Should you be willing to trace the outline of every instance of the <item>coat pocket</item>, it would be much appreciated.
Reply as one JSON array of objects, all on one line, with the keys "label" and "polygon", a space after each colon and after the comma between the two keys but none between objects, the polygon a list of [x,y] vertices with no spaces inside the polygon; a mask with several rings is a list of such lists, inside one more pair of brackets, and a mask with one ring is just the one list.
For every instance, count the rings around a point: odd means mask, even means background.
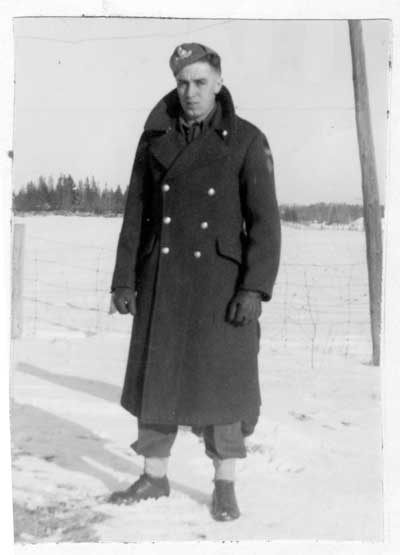
[{"label": "coat pocket", "polygon": [[232,260],[240,265],[242,262],[242,248],[241,243],[239,239],[237,241],[233,238],[228,237],[224,236],[219,236],[216,240],[216,249],[218,254],[223,257]]}]

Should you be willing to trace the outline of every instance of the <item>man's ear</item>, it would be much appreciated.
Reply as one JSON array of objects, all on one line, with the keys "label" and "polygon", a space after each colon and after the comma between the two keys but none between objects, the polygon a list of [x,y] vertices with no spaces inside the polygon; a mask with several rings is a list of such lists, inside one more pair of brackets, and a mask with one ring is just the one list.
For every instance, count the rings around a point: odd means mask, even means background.
[{"label": "man's ear", "polygon": [[216,80],[214,89],[214,93],[217,94],[219,93],[222,87],[223,83],[223,79],[221,75],[218,75],[218,77]]}]

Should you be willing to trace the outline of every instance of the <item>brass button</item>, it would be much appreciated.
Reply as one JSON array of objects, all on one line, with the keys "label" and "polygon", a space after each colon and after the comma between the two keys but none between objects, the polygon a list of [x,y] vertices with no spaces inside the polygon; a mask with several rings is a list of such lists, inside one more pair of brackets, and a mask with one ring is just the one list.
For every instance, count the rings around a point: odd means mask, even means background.
[{"label": "brass button", "polygon": [[226,137],[228,135],[228,131],[227,130],[223,130],[222,133],[223,137]]},{"label": "brass button", "polygon": [[170,190],[170,186],[168,184],[164,184],[162,187],[162,191],[164,192],[168,192]]},{"label": "brass button", "polygon": [[208,191],[208,195],[210,196],[214,196],[216,192],[214,188],[209,188]]},{"label": "brass button", "polygon": [[169,247],[163,247],[161,250],[162,253],[164,254],[168,254],[170,251]]},{"label": "brass button", "polygon": [[163,222],[166,224],[170,224],[171,222],[171,217],[167,216],[163,218]]},{"label": "brass button", "polygon": [[201,229],[207,229],[209,224],[207,224],[209,223],[205,221],[201,223]]},{"label": "brass button", "polygon": [[202,255],[201,251],[194,251],[194,254],[195,258],[200,258]]}]

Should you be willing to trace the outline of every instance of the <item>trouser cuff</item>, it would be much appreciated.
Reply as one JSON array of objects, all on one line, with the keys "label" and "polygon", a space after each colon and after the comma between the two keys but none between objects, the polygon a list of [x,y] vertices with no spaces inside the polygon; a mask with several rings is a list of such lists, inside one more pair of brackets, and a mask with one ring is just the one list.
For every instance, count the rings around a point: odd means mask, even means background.
[{"label": "trouser cuff", "polygon": [[226,425],[206,426],[203,433],[206,453],[210,458],[223,460],[227,459],[242,458],[246,458],[246,450],[240,422]]},{"label": "trouser cuff", "polygon": [[139,455],[151,458],[166,458],[170,456],[172,446],[175,440],[178,428],[175,426],[151,424],[145,424],[139,421],[138,432],[138,439],[130,447]]}]

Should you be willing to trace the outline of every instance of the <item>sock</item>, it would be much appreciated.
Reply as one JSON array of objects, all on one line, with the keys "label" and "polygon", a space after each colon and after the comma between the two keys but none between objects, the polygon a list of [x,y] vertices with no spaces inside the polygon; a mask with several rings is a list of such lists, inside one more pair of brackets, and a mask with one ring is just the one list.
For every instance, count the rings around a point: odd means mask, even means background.
[{"label": "sock", "polygon": [[153,477],[160,478],[164,477],[167,473],[169,457],[146,457],[144,461],[144,472],[149,475]]},{"label": "sock", "polygon": [[236,459],[234,458],[224,459],[220,459],[214,458],[213,463],[215,471],[214,480],[222,480],[235,481],[235,475]]}]

